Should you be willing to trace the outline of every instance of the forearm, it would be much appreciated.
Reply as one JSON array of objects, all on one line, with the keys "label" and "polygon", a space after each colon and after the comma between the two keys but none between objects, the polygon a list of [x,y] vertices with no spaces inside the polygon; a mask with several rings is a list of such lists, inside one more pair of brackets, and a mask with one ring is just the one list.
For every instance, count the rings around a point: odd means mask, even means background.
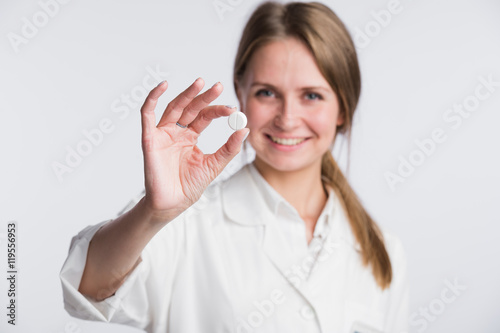
[{"label": "forearm", "polygon": [[106,224],[96,232],[89,245],[86,263],[79,289],[81,293],[97,300],[101,300],[113,295],[123,282],[125,277],[131,272],[140,261],[140,256],[144,248],[157,232],[176,216],[158,218],[146,207],[144,198],[128,212]]}]

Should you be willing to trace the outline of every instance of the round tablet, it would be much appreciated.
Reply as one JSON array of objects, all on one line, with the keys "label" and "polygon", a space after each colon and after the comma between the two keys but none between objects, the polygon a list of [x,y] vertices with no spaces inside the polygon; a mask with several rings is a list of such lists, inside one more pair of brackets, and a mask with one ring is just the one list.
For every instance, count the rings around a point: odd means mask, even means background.
[{"label": "round tablet", "polygon": [[247,125],[247,119],[245,114],[239,111],[236,111],[229,116],[228,121],[229,126],[234,130],[239,130],[243,128]]}]

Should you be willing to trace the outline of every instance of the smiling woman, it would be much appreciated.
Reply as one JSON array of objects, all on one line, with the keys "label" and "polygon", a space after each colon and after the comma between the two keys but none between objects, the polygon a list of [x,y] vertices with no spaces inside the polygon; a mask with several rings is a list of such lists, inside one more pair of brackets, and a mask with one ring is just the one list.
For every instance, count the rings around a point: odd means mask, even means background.
[{"label": "smiling woman", "polygon": [[237,89],[242,111],[247,113],[248,123],[250,130],[249,140],[256,153],[256,164],[262,173],[266,173],[263,169],[269,166],[278,171],[305,170],[309,168],[320,171],[321,156],[328,150],[334,139],[337,126],[342,124],[342,119],[339,115],[339,107],[336,95],[320,72],[311,53],[305,44],[296,38],[288,38],[281,41],[273,42],[259,48],[253,55],[247,67],[246,75],[238,82]]},{"label": "smiling woman", "polygon": [[[315,2],[307,5],[295,4],[284,6],[268,3],[261,6],[250,19],[243,33],[236,58],[234,70],[235,87],[243,110],[247,110],[251,132],[250,141],[256,152],[256,158],[254,163],[266,180],[302,212],[301,216],[308,216],[308,208],[313,210],[312,220],[307,237],[311,238],[316,216],[314,216],[315,202],[323,200],[312,193],[305,198],[295,195],[297,186],[306,190],[311,181],[324,182],[333,188],[341,198],[349,216],[354,235],[363,250],[363,263],[371,265],[375,278],[382,288],[389,285],[392,277],[391,266],[379,229],[364,209],[334,160],[329,147],[333,146],[337,132],[347,133],[350,141],[352,119],[360,95],[361,83],[359,67],[353,42],[343,24],[333,12],[323,5]],[[287,176],[293,172],[298,182],[289,182],[282,171],[287,171]]]},{"label": "smiling woman", "polygon": [[[157,124],[154,111],[158,98],[167,90],[167,82],[162,82],[150,92],[141,110],[146,194],[136,206],[120,217],[86,228],[73,239],[70,252],[61,273],[66,308],[71,315],[83,318],[127,324],[152,332],[403,332],[408,330],[408,292],[404,252],[398,238],[381,231],[363,207],[333,158],[331,151],[338,133],[350,137],[352,120],[360,93],[360,74],[354,45],[344,25],[328,7],[318,3],[296,3],[282,4],[265,2],[254,11],[243,32],[234,66],[234,85],[241,109],[248,119],[247,128],[237,130],[215,154],[204,155],[196,145],[198,137],[213,119],[234,114],[235,108],[209,104],[222,93],[222,84],[217,84],[200,94],[204,84],[201,78],[170,102]],[[239,151],[248,133],[248,142],[256,152],[255,160],[221,183],[211,183]]]}]

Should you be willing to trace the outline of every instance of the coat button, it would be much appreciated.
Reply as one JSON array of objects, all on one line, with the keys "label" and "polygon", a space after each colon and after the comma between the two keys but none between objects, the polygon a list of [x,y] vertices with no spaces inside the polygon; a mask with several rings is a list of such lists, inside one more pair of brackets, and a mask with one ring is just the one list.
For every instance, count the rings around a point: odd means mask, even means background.
[{"label": "coat button", "polygon": [[300,311],[303,318],[309,320],[313,319],[315,316],[313,309],[308,305],[306,305],[302,307],[301,311]]}]

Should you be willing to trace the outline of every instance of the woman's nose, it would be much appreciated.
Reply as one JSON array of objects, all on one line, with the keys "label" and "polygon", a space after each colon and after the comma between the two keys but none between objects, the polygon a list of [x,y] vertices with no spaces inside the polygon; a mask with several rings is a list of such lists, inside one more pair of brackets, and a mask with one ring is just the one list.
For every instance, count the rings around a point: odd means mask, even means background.
[{"label": "woman's nose", "polygon": [[279,128],[285,131],[292,129],[297,126],[299,120],[298,117],[297,110],[296,106],[292,103],[288,101],[284,101],[280,106],[274,119],[274,124]]}]

